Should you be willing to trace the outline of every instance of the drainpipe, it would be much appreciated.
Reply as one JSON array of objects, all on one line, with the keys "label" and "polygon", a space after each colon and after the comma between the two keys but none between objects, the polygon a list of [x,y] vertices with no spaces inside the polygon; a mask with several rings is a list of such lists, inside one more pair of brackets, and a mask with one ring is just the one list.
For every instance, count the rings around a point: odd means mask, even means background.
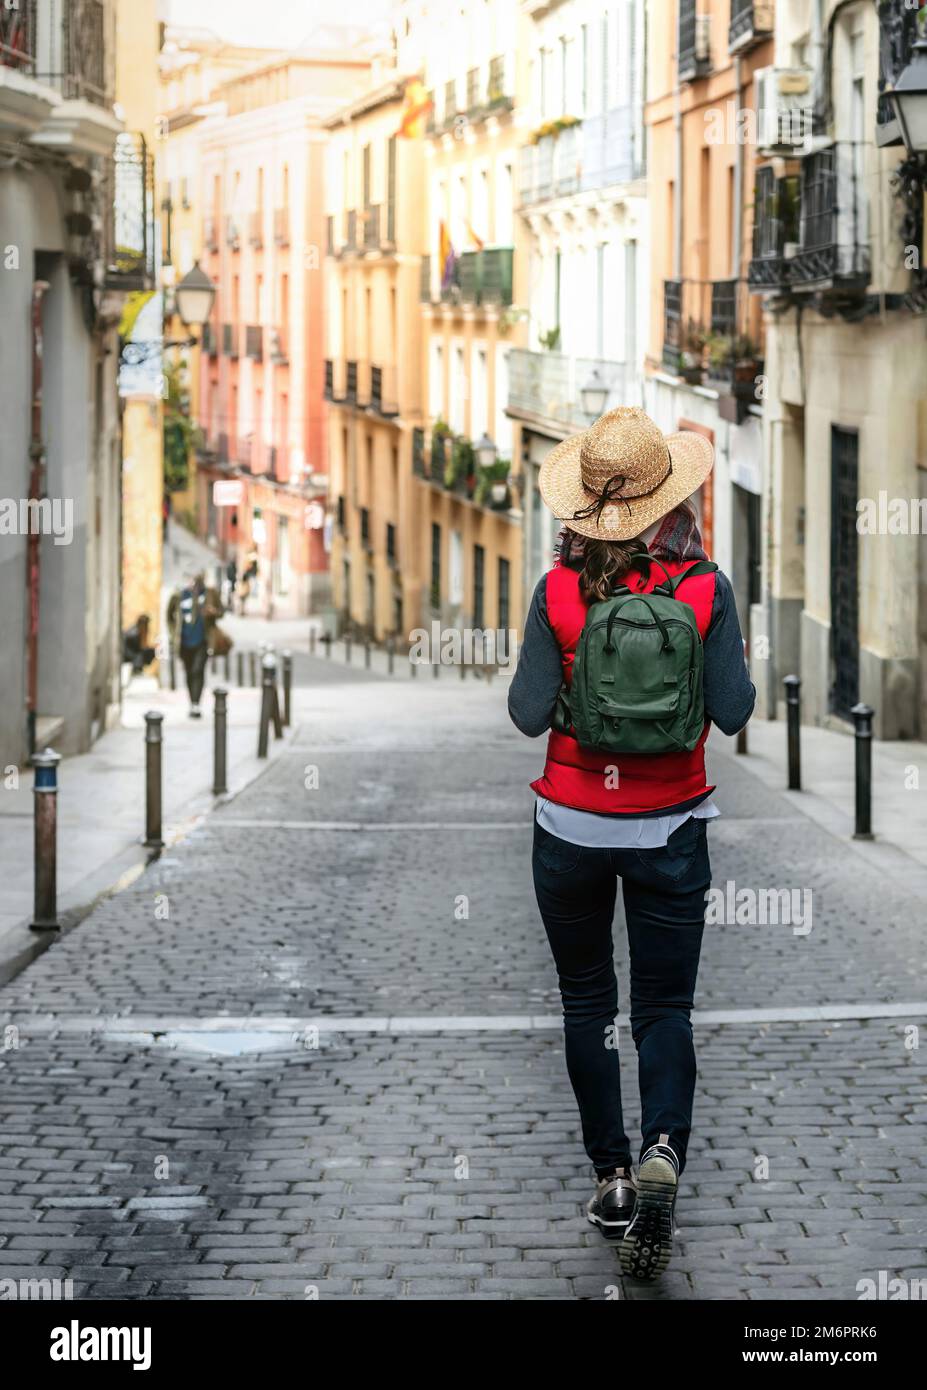
[{"label": "drainpipe", "polygon": [[[738,281],[741,273],[742,249],[741,245],[743,218],[743,199],[745,148],[743,141],[735,141],[735,154],[733,206],[731,279]],[[734,61],[734,72],[737,109],[741,109],[742,95],[742,60],[738,55]]]},{"label": "drainpipe", "polygon": [[[30,522],[27,544],[27,601],[28,605],[26,659],[27,748],[30,760],[36,752],[36,727],[38,703],[38,652],[40,584],[40,537],[38,505],[29,505],[28,512]],[[42,305],[44,296],[50,287],[46,281],[35,281],[33,286],[31,318],[32,364],[30,463],[28,492],[29,504],[38,504],[44,495],[45,483],[45,458],[42,423],[42,367],[43,351],[42,328]]]}]

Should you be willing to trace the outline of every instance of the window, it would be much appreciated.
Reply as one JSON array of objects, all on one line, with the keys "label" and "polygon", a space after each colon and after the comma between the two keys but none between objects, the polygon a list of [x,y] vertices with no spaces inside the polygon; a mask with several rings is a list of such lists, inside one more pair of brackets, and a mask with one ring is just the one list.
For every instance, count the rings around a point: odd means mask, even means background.
[{"label": "window", "polygon": [[475,627],[479,629],[483,628],[484,618],[485,590],[485,551],[483,545],[475,544],[473,551],[473,622]]},{"label": "window", "polygon": [[430,596],[431,606],[436,609],[440,609],[441,597],[441,526],[437,523],[432,523],[431,530],[431,577]]},{"label": "window", "polygon": [[500,631],[507,632],[510,624],[510,564],[507,558],[500,557],[498,561],[498,627]]}]

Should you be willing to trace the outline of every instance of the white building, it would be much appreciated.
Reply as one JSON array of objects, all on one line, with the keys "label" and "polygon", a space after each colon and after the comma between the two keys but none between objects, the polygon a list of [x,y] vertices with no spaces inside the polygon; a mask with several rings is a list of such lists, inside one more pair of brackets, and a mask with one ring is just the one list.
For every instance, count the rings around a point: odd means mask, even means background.
[{"label": "white building", "polygon": [[646,343],[648,268],[645,131],[643,122],[645,6],[640,0],[522,0],[528,18],[529,107],[515,190],[517,213],[527,230],[529,269],[526,304],[527,346],[510,351],[508,413],[513,422],[524,479],[525,557],[523,580],[526,600],[551,562],[558,525],[542,504],[536,483],[540,465],[554,444],[614,405],[642,403],[641,365]]}]

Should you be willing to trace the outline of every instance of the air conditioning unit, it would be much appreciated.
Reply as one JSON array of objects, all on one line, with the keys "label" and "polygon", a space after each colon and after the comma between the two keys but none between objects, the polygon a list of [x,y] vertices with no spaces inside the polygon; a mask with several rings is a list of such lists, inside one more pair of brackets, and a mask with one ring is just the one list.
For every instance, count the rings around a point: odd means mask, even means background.
[{"label": "air conditioning unit", "polygon": [[704,14],[695,16],[695,59],[700,64],[710,64],[710,55],[711,15]]},{"label": "air conditioning unit", "polygon": [[805,145],[812,133],[813,90],[811,70],[806,68],[786,68],[766,67],[755,72],[758,146],[761,151],[772,154],[795,153]]}]

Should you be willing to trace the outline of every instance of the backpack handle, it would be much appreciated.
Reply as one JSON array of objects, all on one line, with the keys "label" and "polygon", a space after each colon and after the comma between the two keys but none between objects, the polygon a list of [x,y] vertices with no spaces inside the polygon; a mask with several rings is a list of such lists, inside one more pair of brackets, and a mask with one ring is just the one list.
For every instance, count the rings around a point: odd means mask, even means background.
[{"label": "backpack handle", "polygon": [[[718,571],[718,565],[712,561],[700,560],[694,562],[675,578],[671,576],[662,562],[648,552],[635,552],[630,558],[631,562],[643,560],[656,565],[662,570],[666,578],[666,585],[672,597],[676,597],[676,591],[681,583],[691,575],[712,573]],[[657,588],[663,587],[661,583]],[[619,587],[628,588],[624,585]]]}]

